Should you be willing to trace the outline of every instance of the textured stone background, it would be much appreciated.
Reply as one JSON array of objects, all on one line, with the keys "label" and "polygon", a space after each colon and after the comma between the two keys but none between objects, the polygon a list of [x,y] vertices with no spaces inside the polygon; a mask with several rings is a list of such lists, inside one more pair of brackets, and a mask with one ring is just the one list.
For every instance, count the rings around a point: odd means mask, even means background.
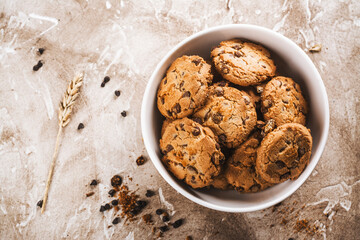
[{"label": "textured stone background", "polygon": [[[133,177],[133,181],[125,180],[142,196],[147,188],[157,191],[145,212],[152,212],[159,207],[176,209],[173,219],[184,217],[187,221],[181,228],[167,232],[163,239],[184,239],[189,234],[195,239],[309,239],[356,239],[360,234],[359,113],[360,77],[360,1],[289,1],[285,0],[257,1],[149,1],[16,1],[6,0],[0,2],[0,225],[0,239],[152,239],[151,227],[137,222],[126,225],[123,221],[115,227],[106,228],[113,218],[112,213],[100,214],[99,205],[108,200],[107,193],[111,176],[117,173]],[[327,89],[330,104],[331,126],[326,148],[313,174],[298,191],[276,208],[245,214],[232,214],[213,211],[192,203],[176,192],[162,179],[150,161],[140,168],[134,163],[138,155],[146,154],[142,141],[140,125],[140,111],[142,96],[147,82],[155,66],[168,51],[186,37],[206,28],[229,23],[246,23],[260,25],[274,30],[293,40],[307,52],[319,70]],[[57,131],[57,107],[68,81],[79,71],[85,71],[86,75],[82,94],[70,124],[65,130],[46,213],[42,216],[35,203],[42,198]],[[310,237],[305,231],[295,233],[293,227],[297,219],[309,219],[311,226],[318,226],[320,232]],[[102,181],[91,198],[86,198],[84,194],[90,191],[89,183],[94,177]],[[308,53],[308,48],[319,42],[324,46],[320,53]],[[100,88],[101,81],[106,74],[112,78],[105,88]],[[40,59],[45,65],[36,73],[31,69]],[[41,57],[35,53],[39,47],[47,49]],[[80,133],[76,129],[80,121],[86,126]],[[116,89],[121,89],[121,96],[115,100],[114,93]],[[119,113],[125,109],[129,115],[124,119]],[[158,227],[161,222],[155,217]],[[287,223],[281,223],[284,217]]]}]

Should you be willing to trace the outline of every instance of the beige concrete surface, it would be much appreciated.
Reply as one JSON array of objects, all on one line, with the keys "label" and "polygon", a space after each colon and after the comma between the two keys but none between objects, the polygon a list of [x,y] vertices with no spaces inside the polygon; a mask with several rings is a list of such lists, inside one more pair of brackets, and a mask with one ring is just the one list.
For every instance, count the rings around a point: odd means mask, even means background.
[{"label": "beige concrete surface", "polygon": [[[148,188],[157,192],[143,213],[153,213],[155,226],[162,226],[161,221],[153,212],[159,207],[173,212],[172,221],[181,218],[185,219],[183,226],[165,233],[162,239],[184,239],[189,235],[196,239],[357,239],[360,235],[360,148],[359,144],[360,48],[360,1],[305,0],[237,1],[139,1],[16,1],[6,0],[0,2],[0,230],[0,239],[154,239],[149,226],[137,221],[127,224],[123,219],[119,225],[108,228],[114,217],[113,212],[99,213],[99,206],[109,200],[107,194],[110,178],[115,174],[132,177],[134,181],[124,178],[132,190],[137,189],[142,197]],[[275,30],[296,42],[311,58],[321,74],[328,93],[331,119],[329,136],[325,150],[314,172],[301,188],[279,206],[256,212],[243,214],[222,213],[199,206],[180,195],[163,180],[150,161],[138,168],[134,160],[146,152],[142,140],[140,124],[140,111],[142,96],[148,80],[156,65],[169,50],[186,37],[206,28],[231,23],[244,23],[260,25]],[[86,72],[83,89],[71,121],[65,130],[45,214],[41,215],[36,203],[42,197],[57,133],[57,108],[68,81],[79,71]],[[298,232],[294,230],[296,220],[307,219],[311,227],[317,227],[317,233],[312,235],[305,230]],[[86,198],[85,194],[92,191],[88,183],[94,178],[100,181],[93,196]],[[319,42],[323,47],[320,53],[309,53],[308,49]],[[104,88],[99,87],[106,74],[112,79]],[[31,69],[41,59],[44,66],[35,72]],[[85,128],[78,132],[77,125],[84,122]],[[45,52],[39,57],[37,48],[45,48]],[[113,93],[117,89],[122,92],[117,99]],[[128,112],[126,119],[119,114],[124,110]]]}]

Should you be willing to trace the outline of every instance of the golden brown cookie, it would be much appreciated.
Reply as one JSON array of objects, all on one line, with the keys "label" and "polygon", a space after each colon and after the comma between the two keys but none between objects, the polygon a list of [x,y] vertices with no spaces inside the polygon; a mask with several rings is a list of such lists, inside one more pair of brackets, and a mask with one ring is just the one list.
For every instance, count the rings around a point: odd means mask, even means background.
[{"label": "golden brown cookie", "polygon": [[204,59],[198,56],[182,56],[173,62],[167,71],[166,75],[162,80],[159,87],[157,95],[157,106],[162,115],[170,119],[182,118],[190,115],[205,103],[205,101],[208,95],[208,86],[212,81],[213,76],[211,73],[211,65],[205,62]]},{"label": "golden brown cookie", "polygon": [[302,125],[297,123],[286,123],[276,129],[268,134],[266,136],[261,143],[257,153],[256,170],[262,178],[271,183],[280,183],[289,179],[293,180],[298,178],[308,164],[311,155],[312,145],[312,137],[308,129]]},{"label": "golden brown cookie", "polygon": [[160,149],[164,155],[162,159],[163,162],[166,166],[178,179],[183,180],[189,185],[194,188],[201,188],[210,185],[214,177],[220,173],[222,164],[224,160],[224,156],[220,149],[220,145],[217,143],[216,138],[212,131],[208,128],[204,127],[190,119],[186,118],[171,121],[165,129],[162,137],[160,140]]},{"label": "golden brown cookie", "polygon": [[243,91],[240,91],[234,88],[229,87],[211,86],[210,88],[210,94],[206,102],[205,106],[198,111],[193,116],[198,119],[201,119],[203,125],[212,129],[212,130],[218,137],[220,143],[228,148],[232,148],[236,147],[246,140],[246,139],[255,126],[257,117],[255,108],[251,102],[248,94]]},{"label": "golden brown cookie", "polygon": [[211,57],[216,69],[222,76],[222,77],[231,82],[243,86],[256,85],[274,76],[276,71],[276,67],[273,61],[270,57],[270,53],[262,46],[249,42],[238,39],[233,39],[226,41],[222,41],[219,46],[215,47],[211,52]]},{"label": "golden brown cookie", "polygon": [[256,172],[255,167],[257,155],[257,150],[260,144],[260,138],[259,133],[255,133],[247,140],[237,148],[234,152],[230,157],[225,166],[225,172],[224,174],[226,178],[228,183],[232,185],[237,191],[246,193],[253,192],[258,192],[267,188],[272,185],[264,180],[260,175]]},{"label": "golden brown cookie", "polygon": [[279,126],[285,123],[299,123],[305,126],[306,120],[307,108],[307,104],[301,92],[300,86],[291,79],[292,78],[278,76],[269,81],[266,85],[262,94],[262,110],[265,120],[274,119],[277,126]]}]

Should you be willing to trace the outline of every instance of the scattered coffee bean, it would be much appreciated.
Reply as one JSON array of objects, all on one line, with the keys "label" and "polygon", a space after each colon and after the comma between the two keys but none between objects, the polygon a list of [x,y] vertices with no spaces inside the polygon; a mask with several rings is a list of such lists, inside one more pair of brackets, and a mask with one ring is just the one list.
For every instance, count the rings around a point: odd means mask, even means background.
[{"label": "scattered coffee bean", "polygon": [[122,178],[118,175],[114,175],[116,176],[113,176],[111,180],[111,184],[113,187],[120,186],[122,183]]},{"label": "scattered coffee bean", "polygon": [[141,209],[145,207],[146,207],[147,203],[146,201],[140,200],[138,201],[136,201],[136,206],[140,207]]},{"label": "scattered coffee bean", "polygon": [[40,62],[39,60],[37,64],[33,66],[33,71],[38,71],[43,65],[43,63],[40,59]]},{"label": "scattered coffee bean", "polygon": [[100,212],[104,212],[106,209],[104,208],[106,207],[102,205],[100,208]]},{"label": "scattered coffee bean", "polygon": [[155,192],[151,190],[147,190],[146,194],[144,195],[147,197],[151,197],[155,195]]},{"label": "scattered coffee bean", "polygon": [[120,96],[120,92],[121,91],[117,90],[113,93],[118,97]]},{"label": "scattered coffee bean", "polygon": [[111,207],[109,204],[105,204],[104,208],[106,209],[104,210],[108,210],[112,208]]},{"label": "scattered coffee bean", "polygon": [[43,200],[39,200],[37,203],[37,206],[41,208],[42,208],[43,202]]},{"label": "scattered coffee bean", "polygon": [[122,111],[121,114],[124,118],[125,117],[127,116],[127,112],[126,111]]},{"label": "scattered coffee bean", "polygon": [[76,129],[80,130],[84,128],[84,124],[83,123],[79,123],[78,128]]},{"label": "scattered coffee bean", "polygon": [[167,222],[171,219],[167,216],[164,216],[162,219],[163,222]]},{"label": "scattered coffee bean", "polygon": [[111,222],[115,225],[118,224],[120,222],[120,218],[118,217],[117,217]]},{"label": "scattered coffee bean", "polygon": [[161,209],[157,209],[156,212],[157,215],[161,215],[164,211]]},{"label": "scattered coffee bean", "polygon": [[101,85],[101,87],[105,87],[105,82],[102,82]]},{"label": "scattered coffee bean", "polygon": [[173,224],[173,227],[176,228],[180,227],[183,223],[183,220],[181,219],[176,220]]},{"label": "scattered coffee bean", "polygon": [[42,55],[44,53],[45,49],[43,48],[39,48],[38,51],[39,55]]},{"label": "scattered coffee bean", "polygon": [[188,236],[184,239],[187,240],[192,240],[194,239],[190,236]]},{"label": "scattered coffee bean", "polygon": [[109,76],[105,76],[103,81],[105,84],[109,82],[110,81],[110,77]]},{"label": "scattered coffee bean", "polygon": [[92,186],[96,186],[98,183],[96,179],[95,179],[91,181],[90,185]]},{"label": "scattered coffee bean", "polygon": [[94,195],[94,192],[90,192],[86,194],[86,197],[90,197],[90,196]]},{"label": "scattered coffee bean", "polygon": [[136,159],[136,162],[138,166],[140,166],[144,164],[146,160],[145,160],[144,156],[141,155],[141,156]]},{"label": "scattered coffee bean", "polygon": [[114,206],[118,205],[119,201],[115,199],[116,200],[112,200],[111,204]]},{"label": "scattered coffee bean", "polygon": [[165,232],[169,230],[167,226],[161,226],[163,227],[159,227],[159,228],[161,232]]},{"label": "scattered coffee bean", "polygon": [[115,194],[117,192],[113,189],[111,189],[108,193],[112,198]]}]

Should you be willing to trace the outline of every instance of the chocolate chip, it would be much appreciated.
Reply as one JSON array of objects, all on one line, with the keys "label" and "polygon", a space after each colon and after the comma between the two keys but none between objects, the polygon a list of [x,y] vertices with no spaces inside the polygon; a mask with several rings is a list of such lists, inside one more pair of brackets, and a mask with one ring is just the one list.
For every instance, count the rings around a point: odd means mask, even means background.
[{"label": "chocolate chip", "polygon": [[120,96],[121,92],[119,90],[115,90],[114,94],[118,97]]},{"label": "chocolate chip", "polygon": [[111,206],[109,204],[105,204],[104,206],[105,210],[107,210],[111,209]]},{"label": "chocolate chip", "polygon": [[173,227],[176,228],[180,227],[183,223],[183,219],[179,219],[177,220],[173,223]]},{"label": "chocolate chip", "polygon": [[117,199],[113,199],[115,200],[112,200],[111,204],[114,206],[118,205],[119,201]]},{"label": "chocolate chip", "polygon": [[41,61],[37,61],[39,62],[34,66],[33,67],[33,71],[37,71],[43,66],[43,62],[40,60]]},{"label": "chocolate chip", "polygon": [[298,155],[300,159],[305,153],[305,149],[303,148],[299,148],[298,151]]},{"label": "chocolate chip", "polygon": [[117,224],[120,222],[120,218],[118,217],[116,217],[112,222],[112,224],[116,225]]},{"label": "chocolate chip", "polygon": [[122,117],[126,117],[127,116],[127,112],[126,111],[122,111],[121,113]]},{"label": "chocolate chip", "polygon": [[163,97],[161,97],[161,103],[164,104],[164,100],[165,101]]},{"label": "chocolate chip", "polygon": [[104,212],[106,210],[104,206],[102,205],[100,208],[100,212]]},{"label": "chocolate chip", "polygon": [[174,149],[172,145],[168,144],[166,147],[166,153],[167,153]]},{"label": "chocolate chip", "polygon": [[225,143],[227,138],[225,134],[221,134],[218,136],[220,143],[224,143],[223,144]]},{"label": "chocolate chip", "polygon": [[224,94],[224,89],[220,87],[216,87],[215,90],[214,89],[216,95],[219,96],[223,96]]},{"label": "chocolate chip", "polygon": [[237,57],[240,57],[244,55],[239,51],[237,51],[233,54]]},{"label": "chocolate chip", "polygon": [[172,112],[169,110],[167,110],[168,117],[169,115],[171,117],[172,116]]},{"label": "chocolate chip", "polygon": [[110,77],[106,76],[105,76],[103,81],[105,84],[109,82],[110,81]]},{"label": "chocolate chip", "polygon": [[45,49],[43,48],[39,48],[38,51],[39,55],[42,55],[44,53]]},{"label": "chocolate chip", "polygon": [[43,202],[43,200],[39,200],[37,203],[37,206],[41,208],[42,208]]},{"label": "chocolate chip", "polygon": [[220,146],[217,142],[215,145],[215,146],[217,150],[220,150]]},{"label": "chocolate chip", "polygon": [[118,175],[114,175],[111,179],[111,185],[114,187],[120,186],[122,183],[122,178]]},{"label": "chocolate chip", "polygon": [[157,209],[156,212],[157,215],[161,215],[164,211],[161,209]]},{"label": "chocolate chip", "polygon": [[192,134],[195,136],[198,136],[201,132],[201,131],[199,127],[194,127],[193,132],[192,130]]},{"label": "chocolate chip", "polygon": [[151,190],[147,190],[145,196],[147,197],[151,197],[155,195],[155,192]]},{"label": "chocolate chip", "polygon": [[171,219],[167,216],[164,216],[162,219],[163,222],[167,222]]},{"label": "chocolate chip", "polygon": [[95,179],[91,181],[90,185],[92,186],[96,186],[98,183],[96,179]]},{"label": "chocolate chip", "polygon": [[79,130],[80,130],[84,128],[84,124],[83,123],[79,123],[79,124],[77,128]]},{"label": "chocolate chip", "polygon": [[198,117],[194,117],[193,120],[194,121],[200,124],[203,124],[203,120],[202,119]]},{"label": "chocolate chip", "polygon": [[181,111],[181,107],[179,103],[177,103],[173,108],[173,109],[176,113],[180,113]]},{"label": "chocolate chip", "polygon": [[112,198],[115,194],[117,192],[113,189],[111,189],[108,193]]},{"label": "chocolate chip", "polygon": [[198,66],[201,61],[201,59],[194,59],[192,62],[197,66]]},{"label": "chocolate chip", "polygon": [[222,66],[221,68],[221,72],[225,74],[227,74],[231,71],[230,70],[227,66]]},{"label": "chocolate chip", "polygon": [[161,232],[165,232],[169,230],[167,226],[161,226],[163,227],[159,227],[159,228]]},{"label": "chocolate chip", "polygon": [[239,44],[235,44],[233,47],[234,49],[239,50],[243,47],[243,46]]},{"label": "chocolate chip", "polygon": [[222,121],[223,117],[220,113],[216,113],[212,115],[212,121],[216,124],[218,124]]},{"label": "chocolate chip", "polygon": [[206,112],[206,113],[204,117],[204,121],[207,121],[209,119],[210,115],[210,111]]},{"label": "chocolate chip", "polygon": [[181,122],[179,125],[182,131],[185,131],[184,126],[183,122],[182,124]]},{"label": "chocolate chip", "polygon": [[280,180],[284,180],[285,178],[285,180],[289,178],[290,176],[290,172],[288,172],[280,176]]},{"label": "chocolate chip", "polygon": [[184,82],[183,80],[180,84],[180,88],[182,88],[184,86]]},{"label": "chocolate chip", "polygon": [[275,163],[279,169],[284,168],[286,166],[284,162],[282,161],[276,161]]},{"label": "chocolate chip", "polygon": [[255,184],[250,187],[250,191],[255,192],[259,191],[261,187],[259,184]]},{"label": "chocolate chip", "polygon": [[181,98],[190,97],[191,93],[188,91],[187,91],[181,96],[183,97]]},{"label": "chocolate chip", "polygon": [[167,79],[164,80],[164,85],[167,84]]}]

